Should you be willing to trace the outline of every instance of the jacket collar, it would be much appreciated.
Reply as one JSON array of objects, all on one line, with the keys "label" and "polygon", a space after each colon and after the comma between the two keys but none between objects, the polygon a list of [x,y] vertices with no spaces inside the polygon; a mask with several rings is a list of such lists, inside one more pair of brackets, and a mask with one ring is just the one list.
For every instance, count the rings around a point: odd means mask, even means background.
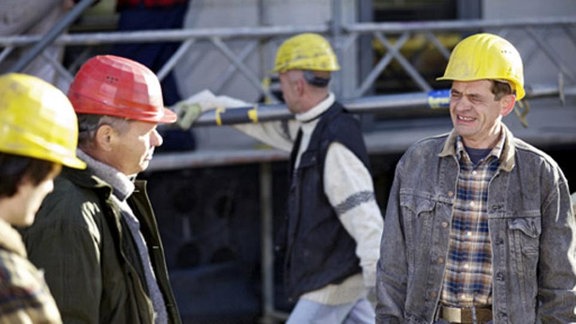
[{"label": "jacket collar", "polygon": [[335,101],[335,97],[333,93],[330,93],[326,98],[317,105],[311,109],[305,112],[295,115],[295,119],[303,123],[307,123],[316,120],[325,112],[330,108]]},{"label": "jacket collar", "polygon": [[112,187],[114,195],[121,201],[126,200],[133,192],[135,188],[133,182],[130,178],[114,168],[108,165],[94,159],[84,152],[80,150],[77,150],[77,156],[86,163],[96,176]]},{"label": "jacket collar", "polygon": [[[515,164],[514,160],[515,154],[514,136],[511,131],[507,128],[505,124],[502,124],[502,136],[504,136],[504,141],[502,150],[500,156],[500,169],[509,172],[514,168]],[[445,142],[442,150],[439,154],[440,157],[452,156],[457,157],[456,146],[456,142],[459,136],[453,128]]]}]

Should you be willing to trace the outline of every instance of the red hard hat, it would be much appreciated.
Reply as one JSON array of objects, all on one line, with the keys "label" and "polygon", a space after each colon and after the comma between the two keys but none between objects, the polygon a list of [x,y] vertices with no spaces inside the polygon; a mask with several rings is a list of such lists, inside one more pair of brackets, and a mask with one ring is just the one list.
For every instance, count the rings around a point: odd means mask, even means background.
[{"label": "red hard hat", "polygon": [[112,55],[98,55],[85,62],[79,70],[69,88],[68,95],[76,113],[106,115],[120,117],[147,122],[162,123],[171,123],[177,120],[176,114],[170,110],[164,107],[161,88],[158,78],[152,71],[145,66],[132,60]]}]

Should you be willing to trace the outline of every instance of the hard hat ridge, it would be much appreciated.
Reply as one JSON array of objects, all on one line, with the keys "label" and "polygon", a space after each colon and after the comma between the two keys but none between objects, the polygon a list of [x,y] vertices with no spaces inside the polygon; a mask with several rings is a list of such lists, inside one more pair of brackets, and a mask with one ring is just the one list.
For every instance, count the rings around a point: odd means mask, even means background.
[{"label": "hard hat ridge", "polygon": [[2,118],[0,125],[0,151],[11,154],[18,155],[50,161],[74,168],[85,168],[86,164],[76,157],[76,152],[78,137],[78,131],[77,118],[72,106],[66,95],[57,88],[45,81],[37,77],[19,73],[8,73],[0,77],[0,114]]},{"label": "hard hat ridge", "polygon": [[515,93],[518,100],[522,99],[525,95],[522,58],[516,48],[507,40],[497,35],[486,33],[480,33],[468,37],[458,43],[452,52],[447,66],[444,75],[436,80],[474,81],[484,79],[501,81],[505,81],[510,84]]},{"label": "hard hat ridge", "polygon": [[275,60],[274,72],[283,72],[294,69],[301,70],[321,71],[332,72],[340,69],[336,56],[329,42],[321,35],[313,33],[304,33],[292,37],[284,41],[279,48]]},{"label": "hard hat ridge", "polygon": [[155,123],[171,123],[177,120],[176,114],[164,107],[160,83],[156,75],[147,67],[135,61],[125,58],[112,55],[98,55],[85,62],[78,72],[69,89],[68,95],[77,113],[107,115]]}]

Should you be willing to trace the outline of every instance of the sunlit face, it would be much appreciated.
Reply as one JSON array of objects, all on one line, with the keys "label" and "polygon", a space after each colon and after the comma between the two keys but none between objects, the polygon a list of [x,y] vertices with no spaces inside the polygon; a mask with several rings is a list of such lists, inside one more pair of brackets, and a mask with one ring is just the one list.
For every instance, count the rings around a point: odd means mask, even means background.
[{"label": "sunlit face", "polygon": [[451,118],[456,131],[462,138],[466,146],[474,148],[488,148],[492,147],[499,137],[501,130],[501,118],[510,112],[508,103],[512,98],[502,99],[498,101],[495,100],[495,95],[491,92],[492,82],[485,80],[479,80],[477,81],[454,81],[451,88],[450,109]]},{"label": "sunlit face", "polygon": [[122,132],[115,132],[111,139],[110,145],[112,154],[108,156],[107,163],[114,167],[126,175],[130,176],[139,173],[147,168],[151,159],[152,159],[155,147],[162,145],[163,140],[157,129],[157,125],[153,123],[137,121],[130,121],[127,129]]},{"label": "sunlit face", "polygon": [[13,225],[23,227],[31,225],[40,206],[46,195],[53,191],[53,180],[61,171],[61,165],[55,165],[52,171],[43,181],[36,185],[31,181],[24,178],[15,195],[7,199],[6,203],[3,207],[3,216],[7,222]]}]

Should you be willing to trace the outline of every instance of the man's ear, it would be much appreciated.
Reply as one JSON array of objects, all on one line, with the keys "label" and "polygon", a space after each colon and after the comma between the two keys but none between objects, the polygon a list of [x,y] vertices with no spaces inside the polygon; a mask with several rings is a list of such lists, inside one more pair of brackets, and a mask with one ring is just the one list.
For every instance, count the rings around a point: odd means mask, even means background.
[{"label": "man's ear", "polygon": [[501,109],[501,114],[502,116],[506,116],[512,112],[514,108],[516,101],[516,96],[513,94],[503,96],[500,101]]},{"label": "man's ear", "polygon": [[110,151],[112,148],[113,136],[117,135],[116,134],[116,131],[109,125],[104,124],[100,126],[99,126],[96,132],[95,138],[95,142],[99,149],[107,151]]},{"label": "man's ear", "polygon": [[304,93],[305,89],[306,85],[307,87],[307,82],[303,77],[297,79],[294,85],[296,92],[300,98],[301,97],[302,97]]}]

